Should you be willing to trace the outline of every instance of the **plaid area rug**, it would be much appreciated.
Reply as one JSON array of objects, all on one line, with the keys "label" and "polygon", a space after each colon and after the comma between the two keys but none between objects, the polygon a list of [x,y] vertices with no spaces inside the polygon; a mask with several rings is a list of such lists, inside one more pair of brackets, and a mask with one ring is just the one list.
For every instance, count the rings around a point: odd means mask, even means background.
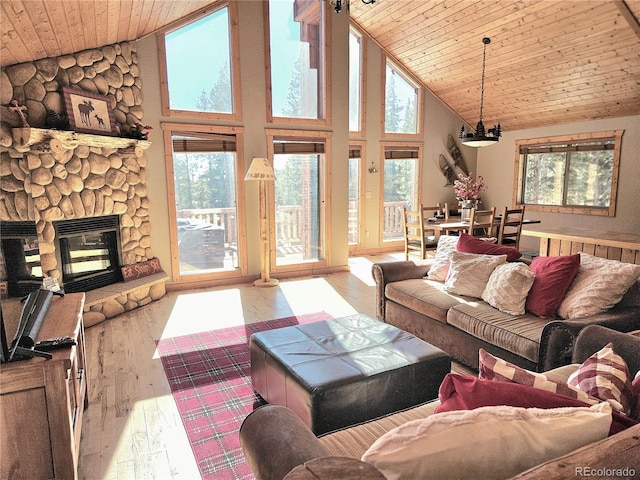
[{"label": "plaid area rug", "polygon": [[251,386],[249,339],[252,333],[333,318],[329,313],[321,312],[272,320],[166,339],[159,340],[157,344],[163,367],[189,439],[202,479],[228,480],[253,479],[253,474],[245,461],[239,441],[238,432],[243,419],[261,402]]}]

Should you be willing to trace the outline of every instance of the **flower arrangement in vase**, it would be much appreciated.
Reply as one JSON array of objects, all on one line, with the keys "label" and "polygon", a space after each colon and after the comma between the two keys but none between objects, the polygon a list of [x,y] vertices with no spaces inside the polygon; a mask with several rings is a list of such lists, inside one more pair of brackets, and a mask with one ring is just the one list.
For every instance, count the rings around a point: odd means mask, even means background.
[{"label": "flower arrangement in vase", "polygon": [[468,221],[470,216],[471,210],[479,200],[480,193],[488,188],[487,187],[482,176],[478,175],[475,181],[473,177],[473,172],[470,172],[468,175],[458,174],[458,179],[454,181],[454,189],[456,194],[456,198],[461,201],[461,207],[462,221]]}]

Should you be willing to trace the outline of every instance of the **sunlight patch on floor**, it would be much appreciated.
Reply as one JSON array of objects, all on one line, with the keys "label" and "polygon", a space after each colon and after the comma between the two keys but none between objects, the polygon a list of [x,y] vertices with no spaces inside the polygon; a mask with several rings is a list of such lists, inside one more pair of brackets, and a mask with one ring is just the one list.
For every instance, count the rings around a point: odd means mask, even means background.
[{"label": "sunlight patch on floor", "polygon": [[239,288],[226,288],[219,290],[211,290],[177,294],[174,305],[161,338],[169,338],[238,325],[243,323],[244,315]]},{"label": "sunlight patch on floor", "polygon": [[358,313],[324,278],[313,278],[304,280],[281,282],[280,287],[294,315],[324,311],[337,318]]}]

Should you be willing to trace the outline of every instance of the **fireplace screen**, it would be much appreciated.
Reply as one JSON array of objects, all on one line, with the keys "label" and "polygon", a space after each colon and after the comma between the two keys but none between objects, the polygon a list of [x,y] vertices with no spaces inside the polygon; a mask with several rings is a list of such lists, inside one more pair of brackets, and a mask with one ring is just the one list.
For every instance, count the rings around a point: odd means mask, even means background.
[{"label": "fireplace screen", "polygon": [[64,289],[68,292],[86,291],[122,281],[120,266],[118,246],[118,217],[114,216],[54,222],[58,243]]},{"label": "fireplace screen", "polygon": [[38,241],[35,223],[31,222],[2,222],[0,229],[0,237],[8,287],[8,295],[14,297],[21,297],[39,288],[43,280]]}]

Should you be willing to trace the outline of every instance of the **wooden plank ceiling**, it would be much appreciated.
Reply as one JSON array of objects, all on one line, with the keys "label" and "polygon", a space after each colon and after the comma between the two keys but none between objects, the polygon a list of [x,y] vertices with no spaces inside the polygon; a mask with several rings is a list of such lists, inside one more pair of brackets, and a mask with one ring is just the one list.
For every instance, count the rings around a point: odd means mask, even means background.
[{"label": "wooden plank ceiling", "polygon": [[[504,131],[596,119],[640,114],[640,0],[379,0],[373,5],[364,5],[358,0],[351,0],[350,15],[353,21],[410,72],[427,88],[472,126],[477,122],[479,113],[483,36],[492,38],[487,50],[484,111],[484,120],[487,127],[500,121]],[[141,38],[216,2],[210,0],[167,1],[163,0],[108,1],[100,0],[3,0],[0,7],[1,43],[0,62],[3,66]]]}]

